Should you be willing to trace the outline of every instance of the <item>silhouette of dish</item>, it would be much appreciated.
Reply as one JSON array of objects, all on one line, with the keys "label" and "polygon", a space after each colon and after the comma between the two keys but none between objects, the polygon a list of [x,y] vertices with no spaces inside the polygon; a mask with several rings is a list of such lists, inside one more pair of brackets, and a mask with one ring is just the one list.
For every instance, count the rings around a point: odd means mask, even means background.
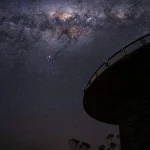
[{"label": "silhouette of dish", "polygon": [[111,124],[117,124],[115,125],[121,124],[128,118],[134,109],[134,105],[137,101],[140,98],[144,95],[146,96],[149,94],[142,94],[144,93],[149,93],[150,79],[150,34],[147,34],[128,45],[115,54],[98,69],[91,78],[84,92],[83,105],[85,110],[91,117],[103,122]]}]

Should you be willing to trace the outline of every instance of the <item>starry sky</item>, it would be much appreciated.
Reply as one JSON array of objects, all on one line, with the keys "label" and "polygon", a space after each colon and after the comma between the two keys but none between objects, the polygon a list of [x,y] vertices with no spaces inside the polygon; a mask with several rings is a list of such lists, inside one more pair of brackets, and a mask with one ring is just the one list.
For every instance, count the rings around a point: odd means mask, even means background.
[{"label": "starry sky", "polygon": [[46,150],[50,149],[57,150],[69,150],[68,141],[71,137],[89,143],[93,149],[97,149],[99,145],[105,143],[105,136],[109,133],[118,134],[118,126],[111,125],[99,122],[93,119],[86,114],[83,108],[83,102],[84,89],[89,79],[97,68],[107,59],[113,54],[134,40],[150,32],[150,0],[69,0],[28,0],[24,1],[18,0],[1,0],[0,3],[0,121],[0,148],[8,150],[12,149],[19,150]]}]

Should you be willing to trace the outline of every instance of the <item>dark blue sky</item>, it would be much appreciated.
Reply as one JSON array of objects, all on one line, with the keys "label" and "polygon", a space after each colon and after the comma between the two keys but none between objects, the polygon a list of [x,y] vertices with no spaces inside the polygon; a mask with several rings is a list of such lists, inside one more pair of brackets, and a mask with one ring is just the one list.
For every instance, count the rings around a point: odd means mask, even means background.
[{"label": "dark blue sky", "polygon": [[[55,3],[51,1],[29,1],[25,2],[17,0],[13,1],[0,1],[0,121],[0,146],[4,149],[51,149],[56,150],[65,149],[69,149],[67,141],[71,138],[75,138],[79,140],[87,142],[95,149],[101,144],[105,143],[105,136],[109,133],[118,134],[118,127],[99,122],[89,117],[85,112],[82,105],[84,90],[89,79],[97,68],[108,58],[123,47],[139,37],[146,34],[150,31],[149,27],[150,23],[150,2],[139,0],[138,3],[134,0],[111,1],[101,0],[93,1],[83,0],[83,4],[82,8],[79,4],[74,1],[55,1]],[[64,20],[61,15],[67,13],[72,16]],[[65,29],[67,29],[67,33],[62,34]],[[59,10],[62,14],[58,15]],[[58,38],[62,33],[60,40]]]}]

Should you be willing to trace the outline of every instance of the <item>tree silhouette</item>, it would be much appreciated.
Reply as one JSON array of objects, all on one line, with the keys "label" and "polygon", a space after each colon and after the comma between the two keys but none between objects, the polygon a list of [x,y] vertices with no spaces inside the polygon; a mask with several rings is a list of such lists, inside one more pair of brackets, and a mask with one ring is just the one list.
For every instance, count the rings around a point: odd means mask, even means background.
[{"label": "tree silhouette", "polygon": [[110,145],[111,150],[114,150],[117,146],[117,144],[113,142],[111,142]]},{"label": "tree silhouette", "polygon": [[84,150],[87,150],[91,148],[91,147],[88,143],[84,142],[82,142],[81,145],[82,145]]},{"label": "tree silhouette", "polygon": [[111,141],[111,143],[114,136],[113,134],[109,134],[106,138],[106,139]]},{"label": "tree silhouette", "polygon": [[100,145],[102,146],[99,146],[98,150],[105,150],[105,145]]},{"label": "tree silhouette", "polygon": [[117,144],[114,142],[112,142],[114,138],[120,139],[119,138],[121,137],[118,135],[114,136],[113,134],[108,134],[106,137],[106,138],[108,142],[106,146],[107,148],[105,149],[110,150],[115,150],[117,147],[120,148],[119,144]]},{"label": "tree silhouette", "polygon": [[68,139],[68,143],[71,149],[72,150],[76,150],[79,146],[80,141],[73,138],[69,140]]},{"label": "tree silhouette", "polygon": [[69,140],[68,139],[68,143],[69,145],[71,150],[89,150],[91,147],[88,143],[84,142],[80,142],[80,141],[73,138]]}]

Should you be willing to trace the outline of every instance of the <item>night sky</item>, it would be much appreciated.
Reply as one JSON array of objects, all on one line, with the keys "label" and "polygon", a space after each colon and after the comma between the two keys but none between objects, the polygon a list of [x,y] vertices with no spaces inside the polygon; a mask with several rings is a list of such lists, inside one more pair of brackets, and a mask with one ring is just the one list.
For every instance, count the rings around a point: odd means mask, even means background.
[{"label": "night sky", "polygon": [[109,133],[118,134],[118,126],[110,125],[96,121],[87,115],[83,108],[83,101],[84,89],[88,81],[96,69],[107,59],[113,54],[134,40],[150,32],[150,0],[74,0],[70,1],[64,0],[23,0],[1,0],[0,3],[0,149],[3,150],[38,150],[69,150],[68,141],[71,137],[88,143],[96,150],[100,144],[105,143],[105,136]]}]

